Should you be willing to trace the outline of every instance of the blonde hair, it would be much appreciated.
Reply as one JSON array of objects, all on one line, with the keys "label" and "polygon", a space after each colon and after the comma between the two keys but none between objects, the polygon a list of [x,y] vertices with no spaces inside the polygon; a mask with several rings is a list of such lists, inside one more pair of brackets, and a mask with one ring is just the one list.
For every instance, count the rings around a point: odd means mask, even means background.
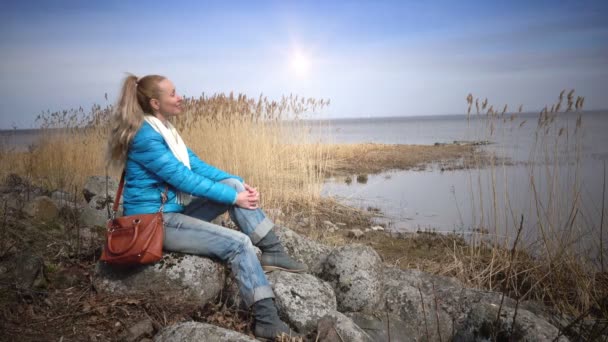
[{"label": "blonde hair", "polygon": [[167,78],[163,76],[157,75],[148,75],[139,79],[134,74],[128,74],[123,83],[122,88],[116,108],[110,122],[111,128],[106,156],[106,167],[123,168],[126,161],[129,144],[139,129],[144,119],[144,115],[153,115],[153,110],[150,104],[151,99],[160,97],[160,91],[159,83]]}]

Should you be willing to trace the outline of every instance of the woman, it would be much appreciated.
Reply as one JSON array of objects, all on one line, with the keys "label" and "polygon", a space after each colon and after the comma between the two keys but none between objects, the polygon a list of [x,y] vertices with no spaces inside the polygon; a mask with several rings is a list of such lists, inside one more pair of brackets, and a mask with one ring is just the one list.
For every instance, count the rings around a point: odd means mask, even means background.
[{"label": "woman", "polygon": [[[158,212],[164,187],[168,184],[168,193],[163,212],[164,222],[164,250],[202,255],[228,262],[237,281],[240,293],[246,304],[254,309],[256,337],[272,338],[281,333],[295,335],[284,322],[279,319],[273,299],[274,295],[263,270],[279,269],[294,272],[306,271],[306,267],[290,258],[272,230],[274,225],[259,207],[259,194],[256,189],[245,183],[242,178],[218,169],[200,160],[185,144],[173,126],[167,119],[180,114],[182,97],[178,95],[172,82],[163,76],[149,75],[139,79],[133,75],[129,75],[124,82],[113,123],[108,152],[108,164],[125,167],[125,183],[123,199],[124,215],[152,213]],[[242,232],[229,229],[210,223],[214,218],[227,211]],[[261,263],[257,258],[253,247],[254,244],[262,250]]]}]

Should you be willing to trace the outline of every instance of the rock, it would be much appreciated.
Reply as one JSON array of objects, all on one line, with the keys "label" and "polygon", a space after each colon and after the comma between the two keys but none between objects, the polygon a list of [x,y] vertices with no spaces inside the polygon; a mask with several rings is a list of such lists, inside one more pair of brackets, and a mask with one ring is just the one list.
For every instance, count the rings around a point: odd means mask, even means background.
[{"label": "rock", "polygon": [[[105,227],[108,219],[108,208],[105,206],[110,206],[110,213],[111,211],[112,202],[107,200],[104,196],[94,196],[82,209],[79,220],[81,224],[88,226],[98,226]],[[122,216],[122,206],[120,206],[118,211],[115,216],[119,217]]]},{"label": "rock", "polygon": [[51,193],[51,199],[57,203],[58,201],[59,203],[66,202],[71,202],[73,196],[67,192],[60,190],[56,190]]},{"label": "rock", "polygon": [[218,295],[224,286],[224,266],[208,258],[195,255],[165,252],[162,260],[152,265],[142,265],[129,268],[114,267],[101,261],[96,265],[94,281],[94,286],[98,291],[106,293],[120,293],[121,295],[147,293],[153,295],[162,296],[169,300],[174,300],[178,302],[199,306],[203,305]]},{"label": "rock", "polygon": [[[383,271],[385,304],[387,311],[399,315],[405,322],[411,336],[415,336],[419,339],[426,338],[426,326],[432,339],[439,339],[438,333],[443,340],[454,335],[454,340],[463,341],[482,341],[481,336],[487,335],[488,322],[494,323],[502,295],[497,293],[465,288],[456,279],[429,274],[416,270],[403,270],[393,267],[387,267]],[[515,332],[521,335],[514,335],[515,340],[543,340],[545,334],[551,334],[554,328],[546,318],[519,307]],[[516,303],[513,299],[505,297],[501,316],[512,317]],[[512,328],[508,319],[502,323],[502,330]],[[533,332],[536,323],[540,331]],[[557,337],[557,333],[549,339]],[[426,322],[422,319],[426,316]]]},{"label": "rock", "polygon": [[410,333],[407,328],[407,322],[402,321],[398,316],[391,314],[384,314],[374,315],[362,313],[346,313],[347,317],[351,318],[354,323],[364,331],[373,341],[382,342],[401,342],[410,341]]},{"label": "rock", "polygon": [[380,257],[376,251],[371,247],[358,244],[354,244],[341,247],[331,252],[323,266],[322,278],[330,282],[335,291],[338,303],[338,307],[339,311],[372,311],[378,308],[381,300],[382,280],[382,262]]},{"label": "rock", "polygon": [[339,312],[333,311],[318,321],[317,332],[318,337],[317,341],[322,342],[369,342],[376,341],[369,335],[352,321],[350,318]]},{"label": "rock", "polygon": [[[478,341],[501,340],[530,341],[553,341],[558,336],[559,332],[557,328],[542,318],[535,315],[529,311],[524,309],[518,309],[515,324],[513,322],[514,308],[502,307],[498,325],[495,325],[499,306],[495,304],[485,303],[479,303],[472,307],[466,319],[461,325],[457,327],[453,341]],[[557,341],[568,341],[567,337],[561,336]]]},{"label": "rock", "polygon": [[381,226],[377,225],[376,226],[372,226],[371,229],[371,230],[376,231],[382,231],[386,230]]},{"label": "rock", "polygon": [[326,229],[330,232],[334,232],[339,229],[335,224],[330,221],[326,220],[327,221],[323,221],[323,224],[325,228]]},{"label": "rock", "polygon": [[453,330],[452,317],[445,311],[440,298],[432,289],[435,282],[435,289],[445,285],[448,290],[451,283],[440,283],[434,279],[425,277],[423,272],[410,272],[391,267],[384,270],[383,275],[384,282],[383,287],[386,311],[399,316],[405,323],[402,328],[413,341],[426,340],[450,340]]},{"label": "rock", "polygon": [[359,229],[352,229],[348,231],[348,237],[352,237],[357,239],[362,237],[364,234],[364,232]]},{"label": "rock", "polygon": [[25,205],[24,211],[28,216],[32,217],[37,220],[42,221],[49,222],[53,221],[57,219],[59,214],[59,209],[57,205],[52,201],[52,199],[46,196],[39,196]]},{"label": "rock", "polygon": [[100,196],[104,198],[106,197],[106,178],[107,180],[108,197],[110,201],[114,201],[118,187],[118,182],[110,177],[102,176],[90,176],[86,181],[83,191],[83,195],[87,203],[95,196]]},{"label": "rock", "polygon": [[306,237],[302,236],[287,228],[276,224],[273,229],[288,253],[294,259],[307,265],[311,273],[318,275],[322,270],[322,265],[330,252],[330,248],[327,246],[314,241]]},{"label": "rock", "polygon": [[288,323],[292,325],[301,333],[307,334],[316,328],[318,320],[329,313],[336,310],[336,297],[330,285],[317,278],[312,275],[303,273],[292,273],[280,271],[276,271],[271,273],[268,277],[275,295],[275,299],[278,309],[282,316],[286,317]]},{"label": "rock", "polygon": [[149,319],[145,319],[140,321],[128,329],[128,334],[126,335],[124,340],[128,342],[133,342],[138,341],[142,338],[146,336],[152,336],[154,332],[154,327],[152,321]]},{"label": "rock", "polygon": [[44,273],[44,263],[43,259],[32,252],[27,250],[25,251],[21,251],[7,258],[0,263],[0,282],[5,283],[13,283],[17,290],[26,292],[36,288],[41,288],[45,286],[47,282]]},{"label": "rock", "polygon": [[167,327],[154,337],[154,342],[166,342],[189,341],[211,341],[234,342],[257,342],[257,340],[246,335],[230,330],[215,326],[210,324],[199,322],[194,322],[184,322],[172,325]]}]

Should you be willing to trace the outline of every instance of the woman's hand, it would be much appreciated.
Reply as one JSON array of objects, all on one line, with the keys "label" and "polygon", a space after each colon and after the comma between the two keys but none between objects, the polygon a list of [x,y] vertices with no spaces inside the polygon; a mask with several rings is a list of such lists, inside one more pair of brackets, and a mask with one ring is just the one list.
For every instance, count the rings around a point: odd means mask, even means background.
[{"label": "woman's hand", "polygon": [[245,183],[243,183],[245,188],[248,192],[253,193],[257,195],[259,198],[259,194],[256,188],[254,188],[249,185]]},{"label": "woman's hand", "polygon": [[240,207],[245,209],[249,209],[252,210],[258,208],[259,196],[258,192],[254,192],[247,190],[239,193],[238,192],[237,200],[235,204]]}]

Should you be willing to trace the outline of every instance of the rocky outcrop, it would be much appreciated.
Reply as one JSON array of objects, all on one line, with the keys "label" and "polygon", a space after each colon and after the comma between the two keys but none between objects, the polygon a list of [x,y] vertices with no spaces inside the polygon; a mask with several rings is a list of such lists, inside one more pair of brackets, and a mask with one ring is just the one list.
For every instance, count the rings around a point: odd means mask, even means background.
[{"label": "rocky outcrop", "polygon": [[322,278],[330,283],[335,290],[339,311],[372,311],[380,309],[382,295],[381,276],[382,262],[380,256],[371,247],[358,244],[343,246],[331,252],[323,266]]},{"label": "rocky outcrop", "polygon": [[371,338],[348,317],[337,311],[336,297],[332,288],[329,284],[309,274],[301,274],[276,271],[269,274],[269,280],[275,294],[275,301],[281,316],[285,317],[287,322],[299,332],[305,334],[310,334],[316,330],[320,341],[332,341],[334,333],[340,334],[341,341],[350,342],[372,342]]},{"label": "rocky outcrop", "polygon": [[[471,308],[466,318],[455,330],[456,331],[453,341],[460,342],[498,340],[535,341],[554,341],[559,333],[558,329],[542,318],[535,315],[528,310],[518,309],[515,322],[513,322],[514,308],[508,307],[503,307],[500,313],[500,317],[497,322],[498,310],[499,306],[495,304],[485,303],[479,303]],[[566,337],[562,336],[556,341],[569,341]]]},{"label": "rocky outcrop", "polygon": [[290,256],[294,258],[294,259],[307,265],[311,274],[319,275],[322,271],[323,264],[331,251],[331,249],[327,246],[319,243],[301,235],[287,228],[280,225],[275,225],[274,230]]},{"label": "rocky outcrop", "polygon": [[128,268],[119,268],[100,261],[95,268],[94,287],[99,291],[108,293],[135,294],[147,293],[182,302],[201,306],[217,296],[223,288],[225,283],[224,266],[208,258],[193,255],[174,253],[165,253],[162,260],[152,265],[144,265]]},{"label": "rocky outcrop", "polygon": [[409,324],[402,320],[397,316],[389,313],[379,314],[368,314],[355,312],[353,313],[345,313],[349,318],[375,342],[382,342],[386,341],[397,342],[404,342],[411,341],[411,331],[408,330]]},{"label": "rocky outcrop", "polygon": [[210,324],[198,322],[183,322],[165,328],[154,337],[154,342],[166,342],[189,341],[211,341],[234,342],[256,342],[257,340],[246,335],[230,330],[215,326]]},{"label": "rocky outcrop", "polygon": [[318,320],[324,316],[336,310],[337,307],[335,294],[331,286],[327,283],[309,274],[300,274],[277,271],[269,274],[268,278],[275,294],[275,301],[281,314],[287,319],[288,323],[295,327],[300,333],[308,333],[312,331],[316,328]]}]

